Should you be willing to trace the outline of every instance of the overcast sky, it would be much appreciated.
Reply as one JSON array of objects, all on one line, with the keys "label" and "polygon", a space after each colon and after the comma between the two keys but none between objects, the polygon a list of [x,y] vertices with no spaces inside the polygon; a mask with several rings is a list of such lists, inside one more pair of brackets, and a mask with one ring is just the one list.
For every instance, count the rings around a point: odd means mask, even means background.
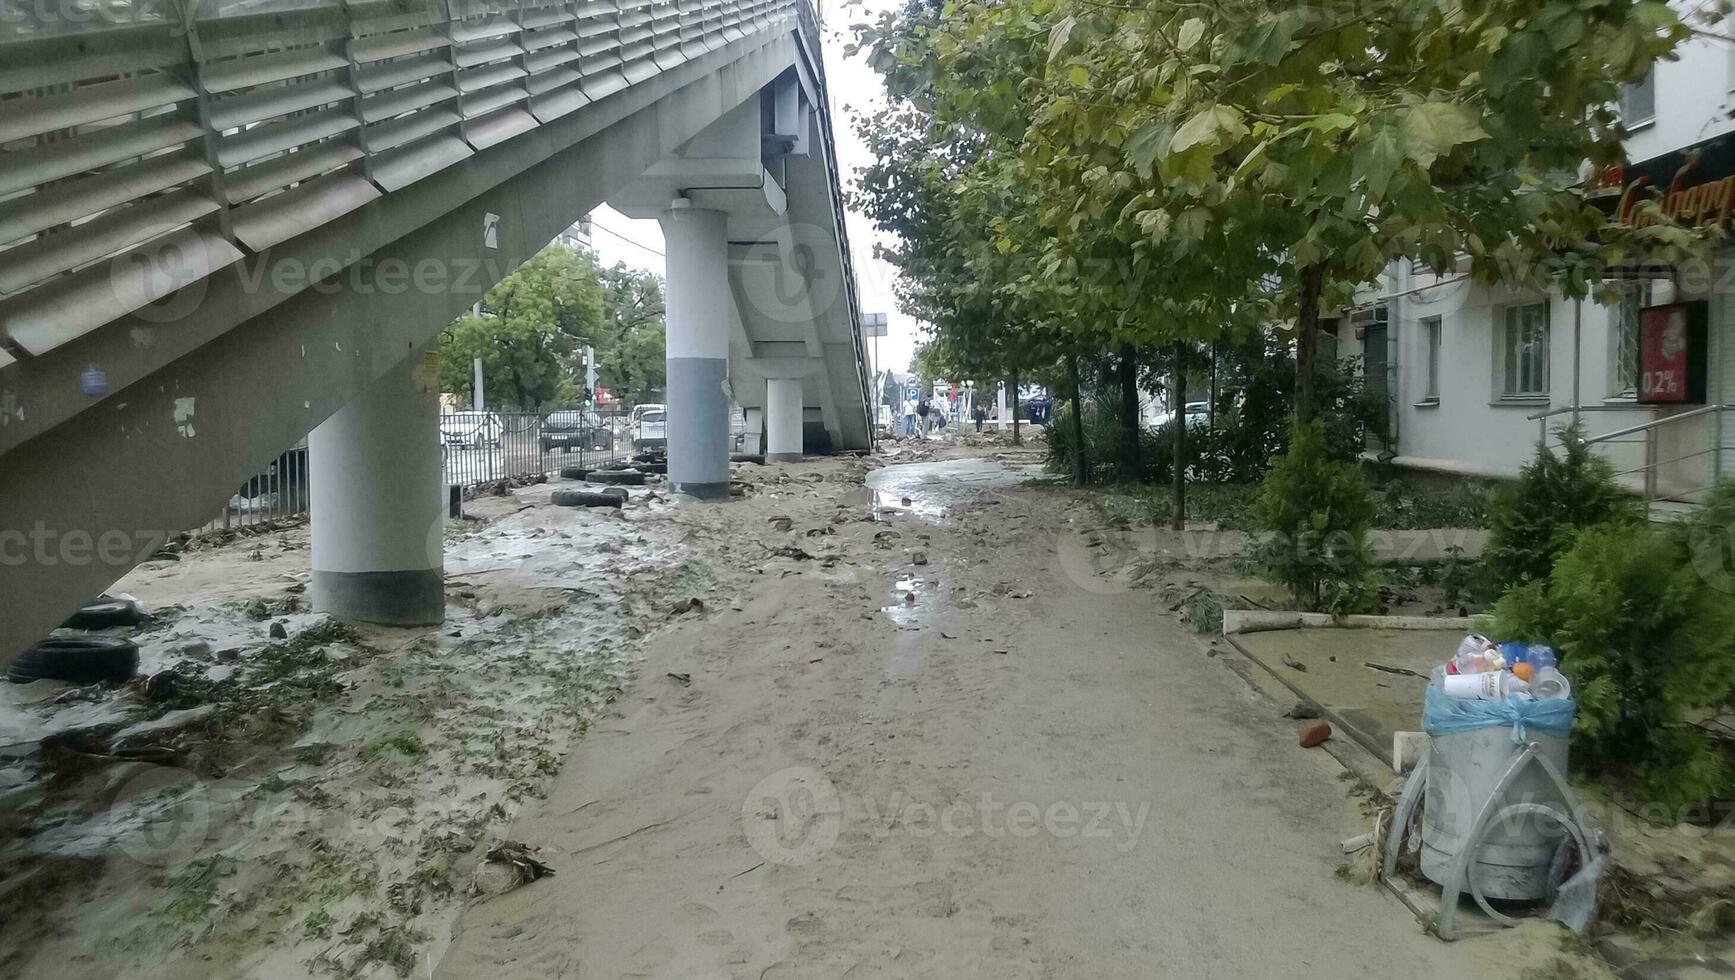
[{"label": "overcast sky", "polygon": [[[846,7],[834,2],[821,4],[825,16],[824,59],[830,93],[833,131],[845,188],[852,186],[858,170],[872,159],[854,129],[857,114],[871,115],[885,103],[879,77],[860,56],[845,60],[843,53],[851,24],[874,18],[880,10],[892,8],[894,0],[864,0]],[[916,325],[894,307],[892,268],[873,257],[874,230],[865,218],[852,212],[846,220],[863,312],[887,312],[889,335],[877,341],[878,368],[906,371],[916,343]],[[593,213],[593,243],[604,266],[623,261],[630,266],[664,272],[663,241],[657,221],[630,219],[605,206]],[[869,341],[870,357],[874,354],[875,342]]]}]

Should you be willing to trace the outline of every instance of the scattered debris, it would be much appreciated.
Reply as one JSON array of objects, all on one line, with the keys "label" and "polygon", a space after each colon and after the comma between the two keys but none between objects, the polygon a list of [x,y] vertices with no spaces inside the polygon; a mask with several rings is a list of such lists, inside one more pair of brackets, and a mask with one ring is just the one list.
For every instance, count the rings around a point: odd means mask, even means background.
[{"label": "scattered debris", "polygon": [[1329,723],[1322,721],[1318,721],[1301,729],[1299,733],[1298,744],[1304,748],[1312,748],[1324,744],[1332,735],[1333,731]]},{"label": "scattered debris", "polygon": [[683,686],[690,686],[692,679],[690,673],[678,672],[669,672],[665,675]]},{"label": "scattered debris", "polygon": [[552,877],[556,871],[536,857],[537,850],[516,841],[506,841],[492,848],[486,853],[473,878],[470,892],[474,895],[496,897],[545,877]]},{"label": "scattered debris", "polygon": [[914,550],[911,556],[911,564],[918,566],[924,566],[928,564],[928,553],[924,550]]},{"label": "scattered debris", "polygon": [[1287,666],[1300,672],[1307,672],[1309,668],[1289,655],[1286,654],[1282,656],[1282,662]]},{"label": "scattered debris", "polygon": [[1299,701],[1285,712],[1283,717],[1296,720],[1312,720],[1322,718],[1322,712],[1320,706],[1313,701],[1304,699]]},{"label": "scattered debris", "polygon": [[1427,680],[1427,676],[1416,671],[1407,668],[1390,666],[1369,661],[1363,663],[1364,667],[1391,674],[1406,676]]},{"label": "scattered debris", "polygon": [[287,628],[284,622],[273,622],[268,631],[269,637],[274,640],[286,640],[289,638]]},{"label": "scattered debris", "polygon": [[771,556],[792,558],[799,561],[812,560],[815,556],[798,546],[785,544],[768,549]]},{"label": "scattered debris", "polygon": [[669,609],[670,616],[677,616],[692,612],[702,612],[706,609],[703,600],[697,597],[687,597],[672,604]]}]

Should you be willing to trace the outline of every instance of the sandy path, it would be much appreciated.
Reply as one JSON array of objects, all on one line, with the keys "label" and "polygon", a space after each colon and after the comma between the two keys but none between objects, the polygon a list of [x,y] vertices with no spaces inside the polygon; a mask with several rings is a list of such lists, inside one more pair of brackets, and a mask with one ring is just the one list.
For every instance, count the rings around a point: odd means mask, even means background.
[{"label": "sandy path", "polygon": [[[766,507],[779,507],[795,521],[790,541],[828,541],[847,557],[833,566],[777,558],[721,579],[721,602],[655,639],[628,694],[572,753],[548,798],[520,815],[512,836],[541,848],[558,875],[468,909],[435,975],[453,980],[650,977],[1429,977],[1516,976],[1512,943],[1437,943],[1390,897],[1336,879],[1340,839],[1357,830],[1332,758],[1295,747],[1292,725],[1163,614],[1149,593],[1081,588],[1056,560],[1055,536],[1072,514],[1039,489],[988,489],[938,522],[915,515],[837,525],[835,537],[805,538],[861,493],[836,484],[806,500],[721,507],[696,517],[710,537],[763,534]],[[881,612],[900,574],[922,577],[918,602],[894,618]],[[932,564],[910,567],[907,548],[925,547]],[[888,527],[902,535],[882,550],[872,536]]]}]

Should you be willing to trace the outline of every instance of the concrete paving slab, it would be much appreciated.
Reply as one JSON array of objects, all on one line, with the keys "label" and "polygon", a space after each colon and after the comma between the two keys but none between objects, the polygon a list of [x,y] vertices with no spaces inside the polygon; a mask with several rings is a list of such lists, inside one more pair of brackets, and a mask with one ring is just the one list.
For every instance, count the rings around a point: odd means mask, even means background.
[{"label": "concrete paving slab", "polygon": [[[1463,630],[1342,629],[1326,627],[1262,632],[1230,636],[1231,643],[1300,696],[1319,704],[1332,725],[1390,765],[1394,732],[1419,730],[1427,673],[1454,652]],[[1371,668],[1367,663],[1414,672],[1418,677]]]}]

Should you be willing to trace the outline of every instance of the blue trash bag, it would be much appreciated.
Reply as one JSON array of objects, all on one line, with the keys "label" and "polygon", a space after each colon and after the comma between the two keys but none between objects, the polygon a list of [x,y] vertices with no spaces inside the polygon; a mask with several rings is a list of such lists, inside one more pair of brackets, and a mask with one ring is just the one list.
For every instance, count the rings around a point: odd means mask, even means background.
[{"label": "blue trash bag", "polygon": [[1571,698],[1537,700],[1511,699],[1502,701],[1453,698],[1430,683],[1426,692],[1423,720],[1424,730],[1431,735],[1459,734],[1497,726],[1509,726],[1513,729],[1512,740],[1516,745],[1526,743],[1526,731],[1532,729],[1542,734],[1563,738],[1569,737],[1577,709],[1576,701]]}]

